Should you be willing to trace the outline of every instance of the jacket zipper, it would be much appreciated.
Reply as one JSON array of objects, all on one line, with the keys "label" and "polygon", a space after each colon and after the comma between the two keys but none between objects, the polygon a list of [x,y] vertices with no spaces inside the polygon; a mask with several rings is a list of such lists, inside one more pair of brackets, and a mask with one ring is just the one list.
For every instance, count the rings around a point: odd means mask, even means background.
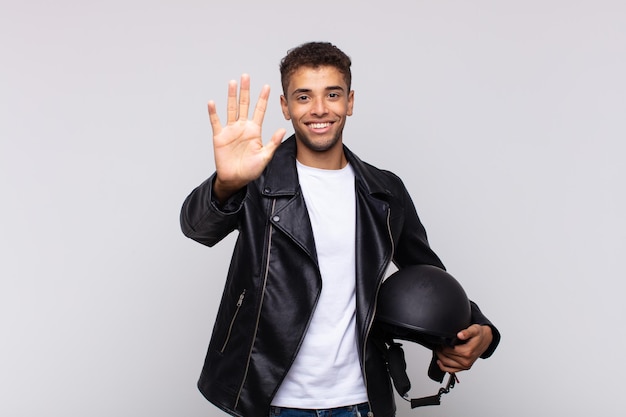
[{"label": "jacket zipper", "polygon": [[[369,321],[365,337],[363,346],[362,363],[364,382],[366,389],[368,385],[367,376],[365,367],[365,363],[367,347],[367,342],[374,320],[376,314],[378,294],[383,281],[384,280],[380,279],[378,285],[375,296],[374,303],[374,310],[372,315]],[[388,209],[386,222],[388,235],[390,240],[391,246],[391,255],[390,259],[393,259],[393,255],[395,251],[394,243],[390,225],[390,209]],[[370,410],[368,413],[368,417],[374,417],[369,399],[368,400],[368,405]]]},{"label": "jacket zipper", "polygon": [[220,353],[224,353],[226,347],[229,341],[233,327],[243,302],[245,296],[246,290],[244,289],[242,293],[240,295],[236,304],[236,309],[232,317],[226,337],[222,347],[220,351]]},{"label": "jacket zipper", "polygon": [[[248,374],[252,352],[258,330],[261,312],[263,304],[266,286],[269,273],[270,256],[271,250],[273,227],[272,223],[270,221],[269,226],[267,244],[266,261],[265,270],[263,278],[263,283],[261,291],[261,298],[257,312],[257,314],[253,337],[249,352],[247,358],[245,370],[233,408],[237,408],[246,379]],[[270,218],[274,215],[276,199],[273,199]]]}]

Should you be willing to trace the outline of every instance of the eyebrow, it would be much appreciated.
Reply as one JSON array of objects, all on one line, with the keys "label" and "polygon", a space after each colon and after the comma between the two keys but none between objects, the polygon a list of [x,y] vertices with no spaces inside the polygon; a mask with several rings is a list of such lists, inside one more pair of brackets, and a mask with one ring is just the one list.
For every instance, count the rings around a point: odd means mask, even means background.
[{"label": "eyebrow", "polygon": [[[312,89],[306,88],[295,89],[291,94],[292,95],[300,94],[303,93],[308,93],[312,92]],[[338,85],[336,86],[329,86],[325,88],[325,91],[335,91],[339,90],[340,91],[344,91],[344,88]]]}]

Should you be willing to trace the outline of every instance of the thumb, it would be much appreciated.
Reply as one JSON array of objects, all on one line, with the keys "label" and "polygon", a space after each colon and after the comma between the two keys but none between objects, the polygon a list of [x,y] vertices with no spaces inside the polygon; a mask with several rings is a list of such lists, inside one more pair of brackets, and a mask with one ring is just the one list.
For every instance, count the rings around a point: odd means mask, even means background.
[{"label": "thumb", "polygon": [[476,325],[472,325],[472,326],[458,332],[457,334],[457,338],[464,341],[469,339],[477,334],[477,330]]},{"label": "thumb", "polygon": [[270,157],[271,158],[278,147],[282,142],[282,140],[284,137],[286,133],[286,129],[282,128],[276,131],[273,135],[270,140],[264,147]]}]

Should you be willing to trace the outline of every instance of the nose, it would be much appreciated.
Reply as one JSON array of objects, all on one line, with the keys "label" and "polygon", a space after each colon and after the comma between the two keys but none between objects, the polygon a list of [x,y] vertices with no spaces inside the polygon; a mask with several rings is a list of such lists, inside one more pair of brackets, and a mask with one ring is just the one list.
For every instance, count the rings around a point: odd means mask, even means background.
[{"label": "nose", "polygon": [[311,114],[318,116],[324,115],[328,112],[326,107],[325,102],[322,98],[317,98],[312,101]]}]

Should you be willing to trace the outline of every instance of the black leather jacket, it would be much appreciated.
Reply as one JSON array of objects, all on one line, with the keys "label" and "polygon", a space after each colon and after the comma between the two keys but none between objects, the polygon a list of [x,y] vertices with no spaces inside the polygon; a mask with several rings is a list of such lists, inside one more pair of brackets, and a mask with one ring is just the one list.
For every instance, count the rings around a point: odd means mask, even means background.
[{"label": "black leather jacket", "polygon": [[[214,175],[193,191],[185,201],[181,213],[181,224],[184,235],[211,247],[235,229],[239,232],[216,321],[198,387],[207,399],[231,415],[250,417],[267,417],[273,396],[294,360],[316,305],[322,286],[312,231],[303,197],[300,191],[295,161],[296,141],[292,136],[281,145],[262,175],[221,207],[214,200],[212,194]],[[406,189],[398,177],[363,162],[345,147],[345,154],[356,174],[356,309],[360,359],[371,409],[376,417],[392,417],[395,413],[394,397],[385,363],[380,353],[368,337],[375,313],[377,295],[388,266],[393,261],[399,268],[412,264],[430,264],[444,267],[429,246],[425,232]],[[474,304],[473,319],[475,323],[490,324]]]}]

